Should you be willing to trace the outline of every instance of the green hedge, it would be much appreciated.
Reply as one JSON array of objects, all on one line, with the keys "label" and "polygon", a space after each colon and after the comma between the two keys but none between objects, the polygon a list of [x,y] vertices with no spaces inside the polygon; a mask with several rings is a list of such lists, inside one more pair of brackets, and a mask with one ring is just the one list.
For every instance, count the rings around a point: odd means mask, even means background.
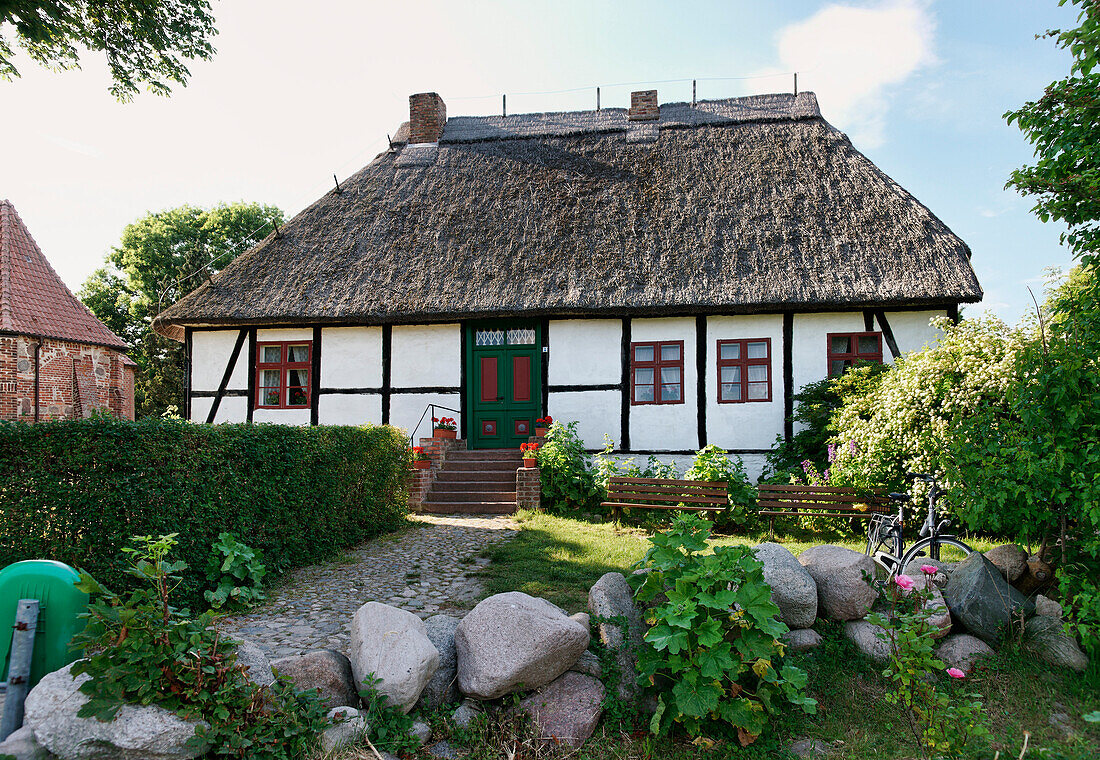
[{"label": "green hedge", "polygon": [[408,444],[401,431],[390,427],[299,427],[268,425],[201,425],[154,419],[131,422],[97,419],[37,424],[0,423],[0,567],[27,558],[52,558],[87,570],[108,587],[120,589],[130,586],[121,566],[119,550],[135,535],[179,533],[179,554],[190,566],[183,595],[194,608],[199,607],[211,544],[224,530],[260,551],[273,574],[331,557],[335,552],[402,524],[407,505]]}]

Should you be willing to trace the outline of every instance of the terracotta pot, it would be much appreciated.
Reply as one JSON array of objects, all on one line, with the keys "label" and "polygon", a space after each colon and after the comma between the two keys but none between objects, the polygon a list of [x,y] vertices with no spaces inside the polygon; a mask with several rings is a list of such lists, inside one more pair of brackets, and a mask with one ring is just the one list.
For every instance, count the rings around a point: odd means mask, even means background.
[{"label": "terracotta pot", "polygon": [[437,439],[457,439],[457,430],[434,429],[433,433],[433,437]]},{"label": "terracotta pot", "polygon": [[543,427],[536,427],[534,433],[536,437],[544,437],[547,435],[548,429]]},{"label": "terracotta pot", "polygon": [[431,466],[431,460],[424,459],[426,460],[413,460],[412,465],[414,469],[429,469]]},{"label": "terracotta pot", "polygon": [[525,468],[533,468],[537,467],[537,458],[523,458],[523,464]]}]

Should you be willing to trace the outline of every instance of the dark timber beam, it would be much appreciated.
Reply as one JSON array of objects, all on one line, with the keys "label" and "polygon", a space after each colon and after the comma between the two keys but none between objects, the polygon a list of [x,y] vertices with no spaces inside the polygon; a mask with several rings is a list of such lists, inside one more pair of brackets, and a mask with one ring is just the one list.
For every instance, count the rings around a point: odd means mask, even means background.
[{"label": "dark timber beam", "polygon": [[236,365],[239,356],[248,334],[248,329],[241,329],[239,332],[219,385],[219,387],[212,403],[206,419],[207,424],[213,423],[220,406],[221,400],[225,395],[227,387]]}]

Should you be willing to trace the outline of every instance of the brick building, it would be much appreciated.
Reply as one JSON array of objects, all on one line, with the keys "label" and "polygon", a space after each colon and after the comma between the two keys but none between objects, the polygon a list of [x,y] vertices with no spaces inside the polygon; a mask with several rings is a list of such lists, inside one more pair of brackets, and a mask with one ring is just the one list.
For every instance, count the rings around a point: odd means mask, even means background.
[{"label": "brick building", "polygon": [[95,316],[70,291],[50,265],[9,201],[0,199],[0,420],[32,421],[89,417],[97,409],[129,420],[134,418],[134,384],[136,364],[125,354],[126,344]]}]

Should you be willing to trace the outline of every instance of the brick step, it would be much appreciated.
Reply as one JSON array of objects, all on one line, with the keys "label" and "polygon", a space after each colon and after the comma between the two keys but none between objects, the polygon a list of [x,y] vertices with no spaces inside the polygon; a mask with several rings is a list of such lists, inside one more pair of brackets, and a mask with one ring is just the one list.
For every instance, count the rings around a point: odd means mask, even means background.
[{"label": "brick step", "polygon": [[511,448],[507,449],[488,449],[466,450],[453,450],[447,454],[449,460],[454,459],[458,460],[469,459],[506,459],[510,460],[521,459],[522,455],[518,448]]},{"label": "brick step", "polygon": [[457,460],[448,457],[442,470],[455,472],[466,471],[506,471],[514,473],[517,468],[521,466],[521,460],[499,459]]},{"label": "brick step", "polygon": [[509,502],[514,505],[516,501],[516,493],[514,489],[507,491],[478,491],[470,490],[442,491],[434,488],[428,494],[428,501],[439,502]]},{"label": "brick step", "polygon": [[435,481],[432,486],[432,491],[449,492],[466,492],[473,491],[496,492],[506,492],[515,490],[515,480],[511,479],[507,481],[481,481],[477,480],[463,481]]},{"label": "brick step", "polygon": [[435,474],[435,483],[461,483],[465,484],[480,483],[499,483],[514,484],[516,476],[514,470],[469,470],[453,471],[445,468]]},{"label": "brick step", "polygon": [[516,510],[516,502],[449,502],[425,501],[420,511],[433,514],[513,514]]}]

